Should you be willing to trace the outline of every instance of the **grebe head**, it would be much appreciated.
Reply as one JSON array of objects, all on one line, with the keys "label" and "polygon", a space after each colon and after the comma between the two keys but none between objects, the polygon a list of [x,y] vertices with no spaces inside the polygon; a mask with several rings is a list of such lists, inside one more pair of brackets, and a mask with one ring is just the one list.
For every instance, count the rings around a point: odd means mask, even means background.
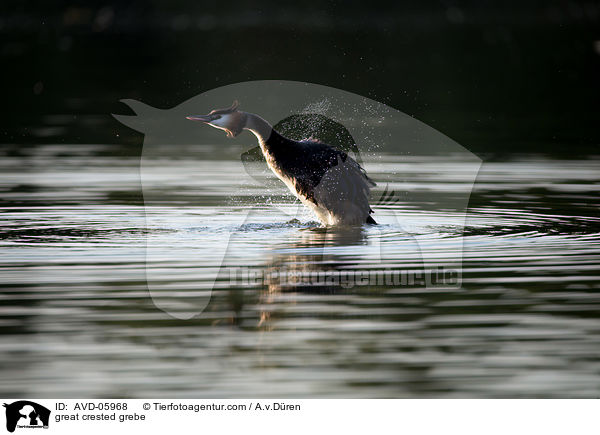
[{"label": "grebe head", "polygon": [[239,103],[236,99],[229,108],[212,110],[208,115],[197,115],[187,116],[186,118],[190,120],[199,121],[203,122],[211,126],[225,131],[228,137],[234,137],[240,134],[245,126],[246,122],[246,113],[237,110]]}]

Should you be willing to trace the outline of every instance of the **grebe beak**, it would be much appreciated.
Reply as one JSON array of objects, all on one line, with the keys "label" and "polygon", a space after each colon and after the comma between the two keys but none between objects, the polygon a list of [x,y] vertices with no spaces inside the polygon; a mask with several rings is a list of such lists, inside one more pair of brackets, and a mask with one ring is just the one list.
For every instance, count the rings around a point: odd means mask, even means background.
[{"label": "grebe beak", "polygon": [[207,123],[215,119],[216,119],[216,117],[212,115],[190,115],[192,116],[187,116],[186,119],[194,121],[199,121]]}]

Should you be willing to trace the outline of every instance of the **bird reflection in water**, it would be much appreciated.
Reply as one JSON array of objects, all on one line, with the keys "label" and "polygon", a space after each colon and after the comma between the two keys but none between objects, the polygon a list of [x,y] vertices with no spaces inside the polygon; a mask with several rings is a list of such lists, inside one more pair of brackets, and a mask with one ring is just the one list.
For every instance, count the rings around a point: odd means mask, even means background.
[{"label": "bird reflection in water", "polygon": [[[333,294],[345,290],[344,272],[358,263],[357,247],[367,245],[364,228],[360,227],[330,228],[322,227],[305,229],[297,232],[294,238],[288,242],[275,247],[264,269],[264,275],[265,279],[261,297],[263,304],[269,306],[284,293],[325,294]],[[267,326],[271,316],[271,310],[261,310],[259,326]]]},{"label": "bird reflection in water", "polygon": [[339,228],[321,228],[306,229],[298,232],[296,239],[275,248],[265,271],[268,293],[281,292],[288,292],[333,293],[340,288],[340,272],[356,264],[358,258],[356,246],[367,244],[363,228],[359,227]]}]

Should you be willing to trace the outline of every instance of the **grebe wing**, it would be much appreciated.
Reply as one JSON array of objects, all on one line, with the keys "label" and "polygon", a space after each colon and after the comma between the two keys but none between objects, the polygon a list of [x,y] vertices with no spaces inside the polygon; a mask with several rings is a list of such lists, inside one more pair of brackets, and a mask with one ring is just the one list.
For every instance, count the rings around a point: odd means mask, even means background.
[{"label": "grebe wing", "polygon": [[306,167],[310,167],[311,171],[312,183],[315,185],[319,183],[324,174],[333,167],[337,166],[339,161],[345,164],[353,171],[357,171],[357,176],[364,178],[367,183],[371,188],[377,184],[369,177],[364,169],[351,157],[346,153],[338,150],[322,142],[312,139],[308,139],[298,142],[304,145],[304,158]]}]

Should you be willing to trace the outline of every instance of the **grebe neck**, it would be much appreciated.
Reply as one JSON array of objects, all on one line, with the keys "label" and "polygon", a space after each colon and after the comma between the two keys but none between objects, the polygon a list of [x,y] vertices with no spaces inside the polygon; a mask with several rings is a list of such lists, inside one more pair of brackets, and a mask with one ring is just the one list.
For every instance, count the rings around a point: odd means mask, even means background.
[{"label": "grebe neck", "polygon": [[263,152],[267,152],[269,147],[268,142],[272,135],[278,135],[270,124],[260,116],[250,113],[246,113],[246,120],[244,128],[246,130],[248,130],[254,134],[257,138]]}]

